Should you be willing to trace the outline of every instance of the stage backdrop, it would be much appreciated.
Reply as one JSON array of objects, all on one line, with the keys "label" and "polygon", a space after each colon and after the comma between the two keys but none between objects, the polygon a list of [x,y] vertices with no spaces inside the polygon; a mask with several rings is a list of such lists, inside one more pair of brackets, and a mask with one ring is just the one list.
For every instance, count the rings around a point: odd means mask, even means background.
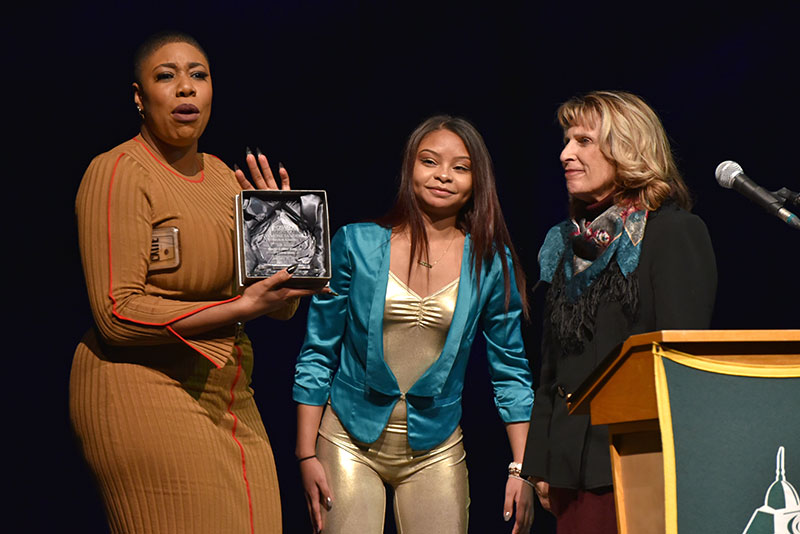
[{"label": "stage backdrop", "polygon": [[[567,215],[563,173],[558,159],[563,136],[553,117],[557,105],[575,94],[595,89],[624,89],[643,95],[662,117],[681,168],[696,199],[694,211],[707,222],[718,260],[719,286],[714,328],[797,328],[796,254],[799,234],[713,181],[718,162],[735,158],[763,187],[800,189],[796,164],[795,75],[798,51],[796,9],[762,2],[734,5],[583,2],[439,2],[346,0],[123,2],[89,0],[57,3],[15,2],[5,6],[0,28],[3,80],[4,227],[7,231],[5,296],[7,327],[5,407],[13,495],[5,523],[9,532],[105,532],[104,512],[71,433],[67,408],[69,370],[75,345],[92,323],[77,250],[73,203],[81,177],[92,157],[136,135],[139,125],[131,88],[133,51],[145,35],[172,27],[196,35],[209,54],[214,85],[214,110],[200,149],[242,166],[245,146],[260,147],[275,163],[283,161],[296,188],[328,190],[332,228],[385,213],[394,197],[403,143],[416,124],[435,112],[467,116],[484,135],[496,167],[499,194],[511,233],[532,284],[538,277],[536,257],[546,230]],[[303,336],[305,311],[286,324],[263,319],[248,325],[257,355],[253,386],[277,457],[286,533],[311,531],[294,459],[294,406],[290,396],[294,360]],[[511,532],[502,519],[504,470],[509,460],[505,434],[491,401],[485,359],[477,346],[464,396],[464,427],[472,489],[472,532]],[[751,456],[765,462],[755,494],[767,489],[778,442]],[[526,335],[533,368],[537,370],[540,316],[536,310]],[[553,532],[547,513],[539,508],[534,533]],[[754,493],[743,505],[741,530],[760,501]],[[785,461],[789,474],[797,453],[786,443]]]}]

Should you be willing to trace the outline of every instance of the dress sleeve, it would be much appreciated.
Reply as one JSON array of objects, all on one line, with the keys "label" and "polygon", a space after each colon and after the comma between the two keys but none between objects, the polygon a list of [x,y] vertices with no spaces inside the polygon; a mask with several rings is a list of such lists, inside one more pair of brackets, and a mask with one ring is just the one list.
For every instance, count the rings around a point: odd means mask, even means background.
[{"label": "dress sleeve", "polygon": [[[496,406],[504,423],[529,421],[533,402],[532,380],[521,333],[522,305],[514,277],[513,268],[509,260],[510,289],[511,293],[507,310],[505,304],[505,288],[499,255],[496,255],[490,274],[483,282],[492,284],[489,295],[481,317],[483,332],[487,345],[487,355],[490,376],[493,386]],[[510,252],[505,255],[510,259]]]},{"label": "dress sleeve", "polygon": [[[80,249],[90,302],[96,325],[104,341],[112,345],[150,345],[180,342],[185,342],[208,357],[197,347],[212,343],[212,338],[222,337],[213,332],[197,336],[197,345],[178,337],[169,327],[170,323],[206,308],[227,301],[183,301],[151,295],[146,292],[146,284],[152,227],[151,204],[148,188],[147,171],[132,158],[124,153],[109,153],[96,157],[84,175],[76,200],[76,209]],[[226,345],[232,345],[232,336],[224,336]]]},{"label": "dress sleeve", "polygon": [[686,217],[676,218],[672,223],[659,229],[658,239],[653,242],[654,252],[651,276],[655,306],[656,330],[673,329],[704,329],[709,328],[716,293],[717,277],[715,258],[708,231],[702,220],[697,216],[686,214]]},{"label": "dress sleeve", "polygon": [[322,405],[327,402],[333,377],[338,368],[342,342],[347,324],[347,317],[352,269],[352,264],[348,242],[347,227],[343,227],[334,236],[331,243],[332,276],[330,286],[339,296],[322,293],[314,296],[309,307],[306,336],[296,364],[293,398],[298,403],[313,405]]}]

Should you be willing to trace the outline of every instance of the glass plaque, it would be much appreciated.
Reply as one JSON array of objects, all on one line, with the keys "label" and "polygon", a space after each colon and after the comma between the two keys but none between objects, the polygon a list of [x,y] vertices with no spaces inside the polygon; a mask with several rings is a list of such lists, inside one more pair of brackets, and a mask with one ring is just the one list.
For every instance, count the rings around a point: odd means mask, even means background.
[{"label": "glass plaque", "polygon": [[241,238],[240,246],[244,256],[244,282],[250,282],[256,279],[268,277],[282,269],[297,264],[293,280],[312,279],[321,279],[323,285],[330,278],[328,224],[327,209],[324,191],[315,192],[303,191],[272,191],[255,190],[242,192],[239,215]]}]

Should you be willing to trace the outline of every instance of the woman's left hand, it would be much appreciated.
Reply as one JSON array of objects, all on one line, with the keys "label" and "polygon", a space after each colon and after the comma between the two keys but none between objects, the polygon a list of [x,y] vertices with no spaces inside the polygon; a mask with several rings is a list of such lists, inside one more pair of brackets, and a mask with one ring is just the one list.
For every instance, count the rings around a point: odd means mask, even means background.
[{"label": "woman's left hand", "polygon": [[532,487],[519,478],[508,477],[506,487],[504,509],[504,517],[506,521],[510,520],[511,516],[515,514],[515,523],[511,534],[528,534],[532,525],[534,517],[534,497]]},{"label": "woman's left hand", "polygon": [[[252,177],[252,184],[247,178],[242,170],[237,168],[235,170],[236,177],[242,189],[248,190],[253,189],[279,189],[267,159],[257,148],[257,155],[252,154],[248,149],[246,157],[246,163]],[[281,181],[281,190],[290,190],[290,181],[288,173],[282,165],[279,165],[279,174]]]}]

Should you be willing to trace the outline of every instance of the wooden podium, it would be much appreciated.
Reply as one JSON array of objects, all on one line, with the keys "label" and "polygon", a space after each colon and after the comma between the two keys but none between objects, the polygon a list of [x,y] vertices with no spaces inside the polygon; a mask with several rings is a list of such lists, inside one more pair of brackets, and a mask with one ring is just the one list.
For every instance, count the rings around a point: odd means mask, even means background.
[{"label": "wooden podium", "polygon": [[609,356],[568,400],[570,413],[590,413],[592,423],[609,425],[610,449],[619,532],[623,534],[677,533],[675,455],[668,400],[664,409],[663,395],[666,385],[660,358],[671,353],[693,365],[707,366],[713,372],[720,372],[713,366],[728,365],[754,373],[747,376],[800,376],[800,330],[695,330],[691,331],[661,331],[632,336],[624,343],[620,351]]}]

